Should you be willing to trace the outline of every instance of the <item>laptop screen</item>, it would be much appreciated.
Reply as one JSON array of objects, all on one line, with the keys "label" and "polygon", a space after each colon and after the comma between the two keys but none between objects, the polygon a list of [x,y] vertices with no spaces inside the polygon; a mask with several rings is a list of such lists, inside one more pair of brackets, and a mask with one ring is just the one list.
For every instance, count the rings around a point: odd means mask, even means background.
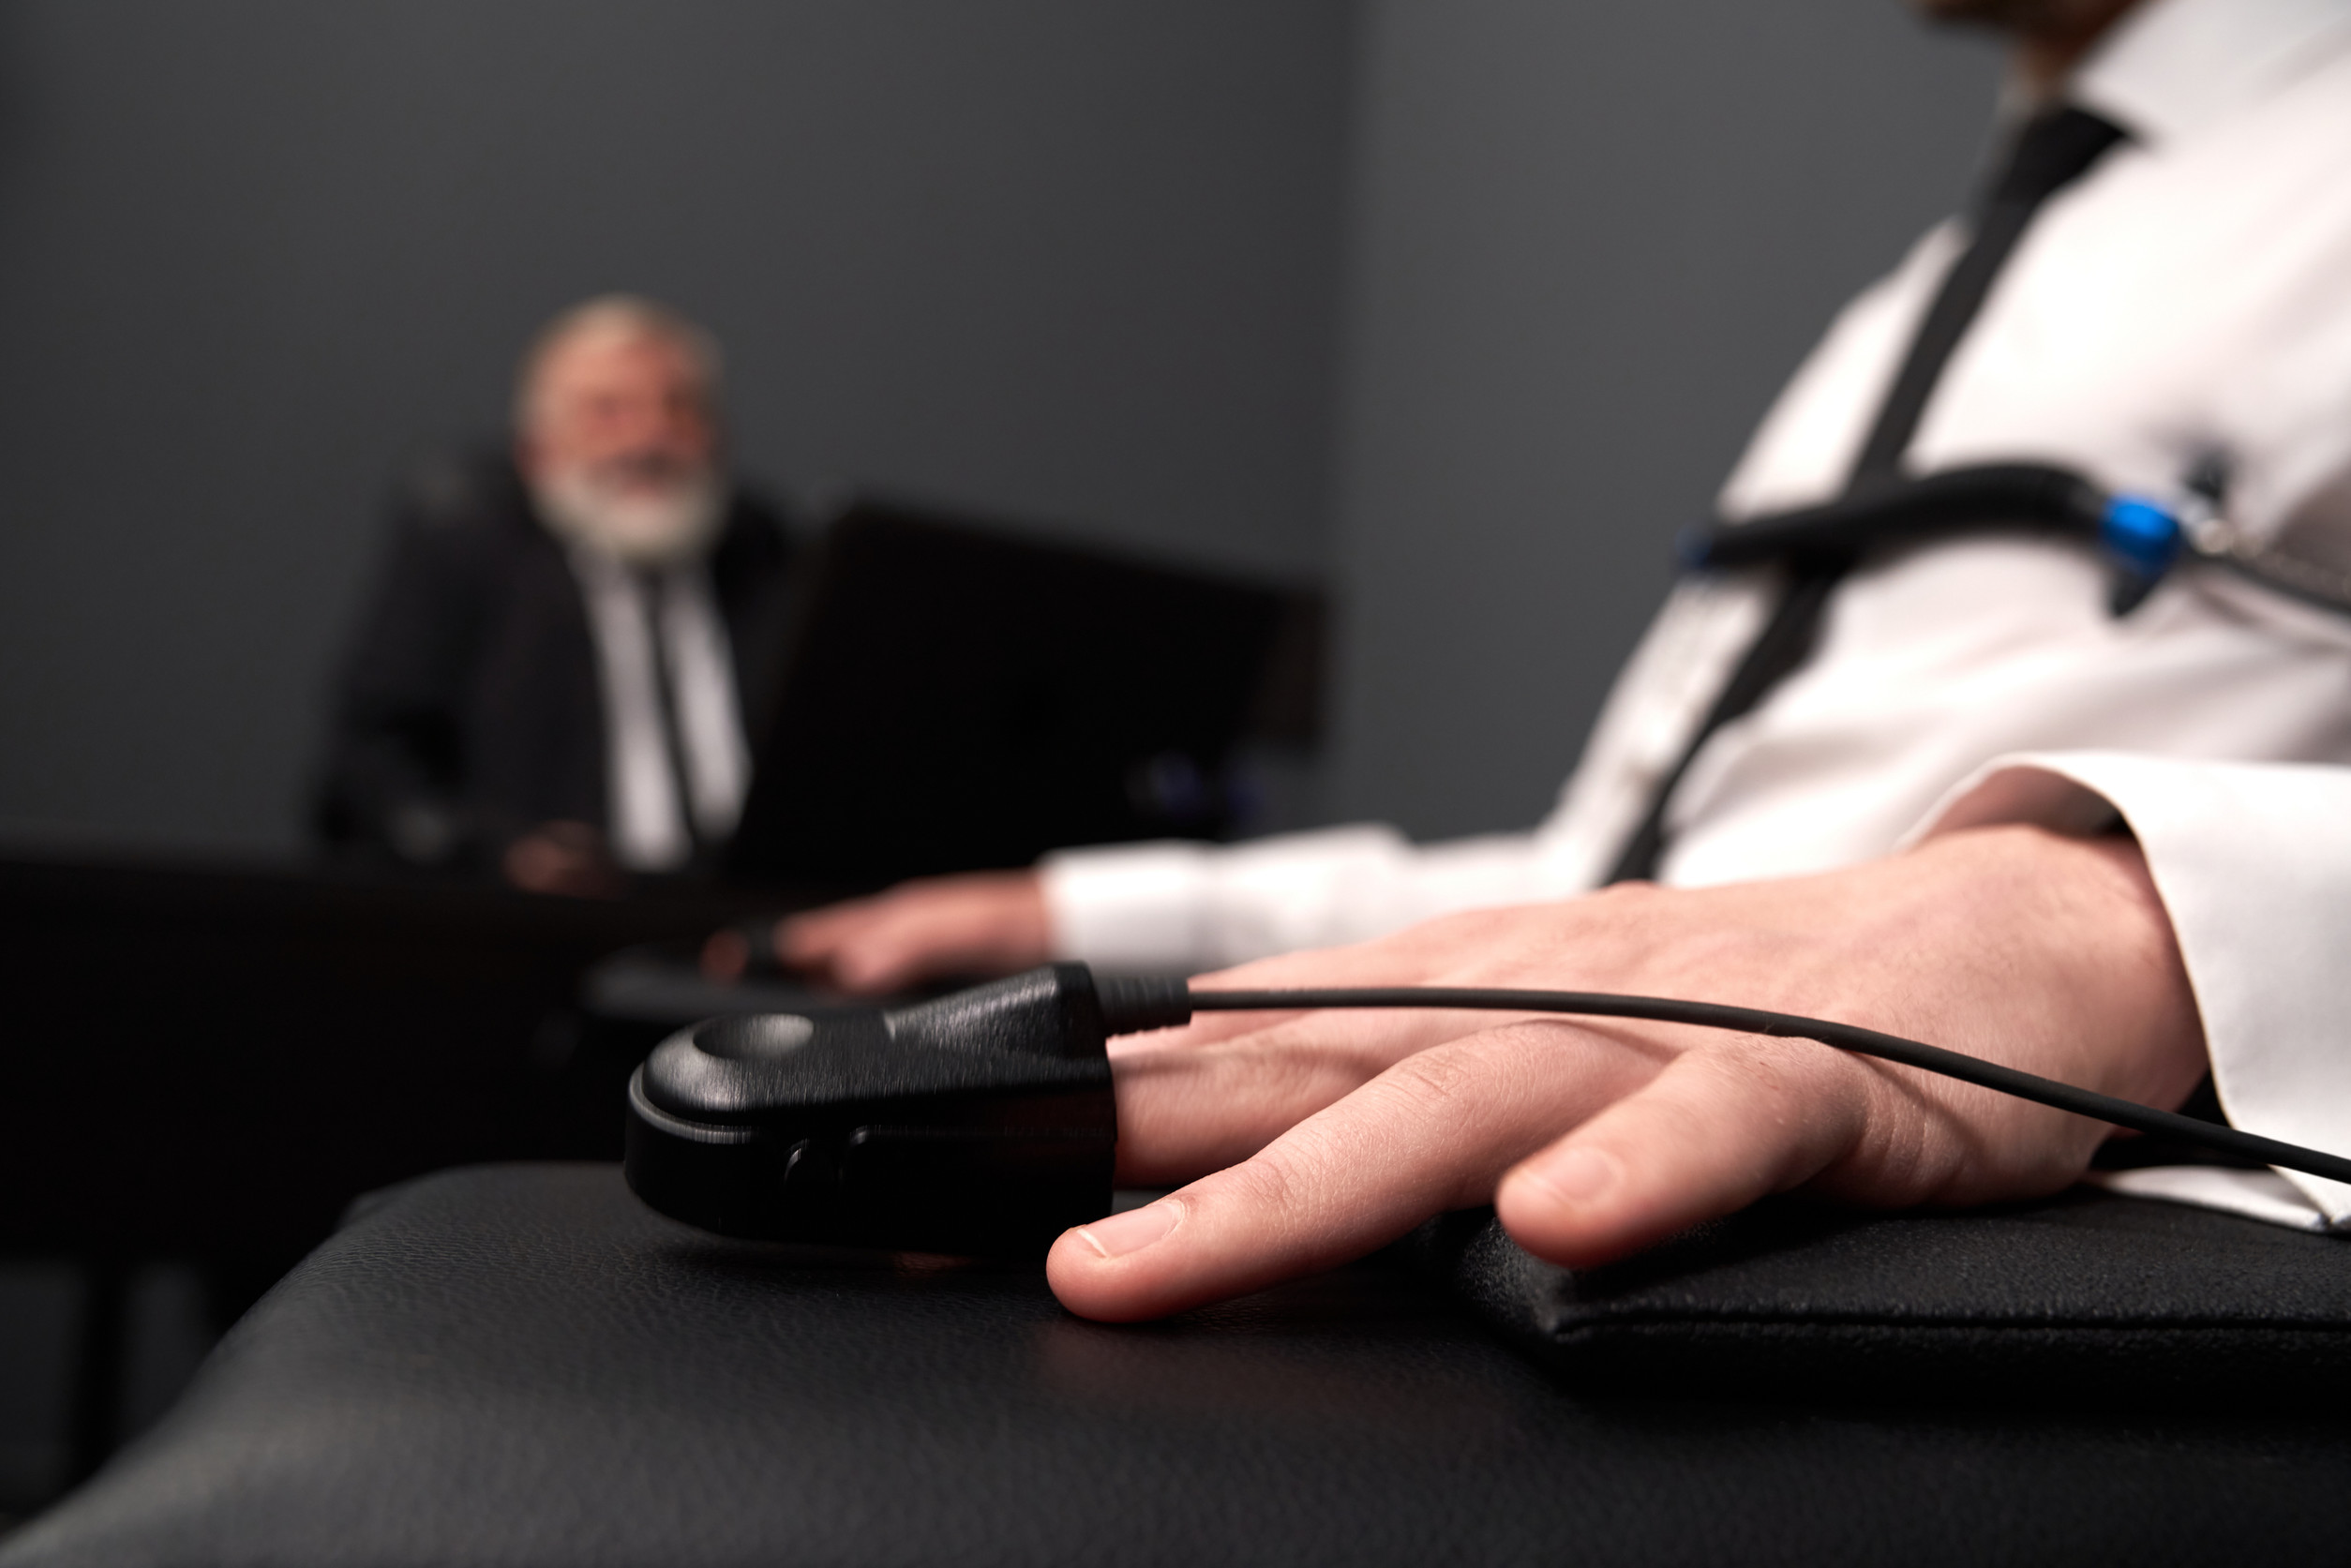
[{"label": "laptop screen", "polygon": [[1300,685],[1310,686],[1321,617],[1316,596],[1036,539],[921,509],[865,500],[835,521],[811,565],[773,709],[759,732],[753,785],[727,861],[735,881],[875,885],[909,875],[1027,864],[1052,847],[1136,839],[1218,836],[1231,822],[1226,772],[1236,741],[1296,713]]}]

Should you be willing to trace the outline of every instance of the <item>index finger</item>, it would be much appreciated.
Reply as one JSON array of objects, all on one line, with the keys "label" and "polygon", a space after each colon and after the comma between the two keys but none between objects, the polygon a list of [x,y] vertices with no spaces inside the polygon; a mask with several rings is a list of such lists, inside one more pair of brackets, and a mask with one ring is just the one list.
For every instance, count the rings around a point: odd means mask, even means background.
[{"label": "index finger", "polygon": [[1510,1025],[1413,1053],[1276,1137],[1254,1155],[1150,1204],[1064,1233],[1048,1258],[1048,1277],[1064,1305],[1082,1315],[1115,1321],[1154,1317],[1253,1290],[1283,1277],[1333,1266],[1390,1242],[1433,1213],[1487,1199],[1504,1170],[1655,1075],[1670,1050],[1628,1034],[1553,1020]]},{"label": "index finger", "polygon": [[1221,1038],[1181,1029],[1117,1039],[1110,1045],[1117,1093],[1119,1175],[1130,1182],[1154,1186],[1186,1181],[1247,1158],[1289,1129],[1417,1053],[1501,1026],[1519,1015],[1428,1009],[1289,1013],[1234,1012],[1205,1015],[1228,1023]]}]

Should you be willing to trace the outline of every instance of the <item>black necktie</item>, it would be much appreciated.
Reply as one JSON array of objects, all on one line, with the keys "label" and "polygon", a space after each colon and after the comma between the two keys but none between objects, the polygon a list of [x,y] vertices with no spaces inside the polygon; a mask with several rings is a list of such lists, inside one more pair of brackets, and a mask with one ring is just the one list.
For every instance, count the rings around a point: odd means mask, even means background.
[{"label": "black necktie", "polygon": [[664,576],[656,571],[639,570],[636,575],[646,614],[661,742],[681,820],[693,853],[699,855],[703,838],[698,829],[674,668],[668,645],[669,605]]},{"label": "black necktie", "polygon": [[[2004,166],[1973,206],[1971,241],[1948,271],[1920,325],[1857,457],[1847,493],[1894,481],[1939,376],[2022,234],[2044,201],[2088,171],[2125,133],[2114,124],[2078,108],[2059,107],[2038,113],[2020,129]],[[1652,877],[1667,844],[1664,824],[1670,798],[1698,753],[1718,728],[1747,712],[1810,654],[1828,599],[1854,559],[1842,554],[1790,561],[1789,581],[1772,616],[1739,663],[1687,746],[1653,793],[1648,809],[1606,879],[1610,882]]]}]

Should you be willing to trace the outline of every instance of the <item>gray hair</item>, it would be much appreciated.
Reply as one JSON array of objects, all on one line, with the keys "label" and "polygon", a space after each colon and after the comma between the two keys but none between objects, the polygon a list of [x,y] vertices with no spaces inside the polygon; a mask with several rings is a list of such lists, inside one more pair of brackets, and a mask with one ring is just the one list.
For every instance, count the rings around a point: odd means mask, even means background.
[{"label": "gray hair", "polygon": [[724,363],[716,338],[705,328],[671,306],[643,296],[618,292],[595,296],[563,310],[538,330],[524,351],[517,367],[513,413],[518,428],[527,427],[532,420],[536,388],[544,365],[557,351],[580,338],[594,336],[650,338],[672,345],[684,355],[713,408],[719,402]]}]

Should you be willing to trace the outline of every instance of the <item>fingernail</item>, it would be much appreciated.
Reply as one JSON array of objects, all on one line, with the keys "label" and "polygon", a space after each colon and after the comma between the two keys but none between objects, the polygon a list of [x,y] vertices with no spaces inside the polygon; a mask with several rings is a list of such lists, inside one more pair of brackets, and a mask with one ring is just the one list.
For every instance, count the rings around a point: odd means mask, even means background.
[{"label": "fingernail", "polygon": [[1621,1176],[1621,1168],[1615,1158],[1594,1148],[1572,1148],[1550,1161],[1537,1165],[1530,1173],[1563,1199],[1572,1202],[1589,1202],[1605,1193]]},{"label": "fingernail", "polygon": [[1078,1234],[1084,1237],[1104,1260],[1115,1259],[1152,1246],[1172,1232],[1182,1217],[1176,1204],[1162,1202],[1111,1216],[1078,1230]]}]

